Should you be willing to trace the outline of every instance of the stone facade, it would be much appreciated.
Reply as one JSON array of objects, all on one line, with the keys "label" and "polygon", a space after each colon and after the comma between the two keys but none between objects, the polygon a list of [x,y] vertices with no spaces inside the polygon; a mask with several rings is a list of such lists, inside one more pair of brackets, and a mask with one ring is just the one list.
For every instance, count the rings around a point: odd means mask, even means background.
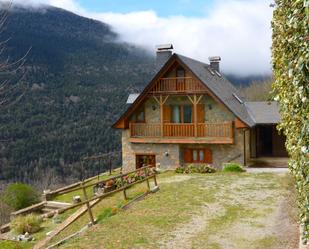
[{"label": "stone facade", "polygon": [[[235,140],[234,144],[199,144],[168,144],[134,143],[129,142],[129,130],[123,130],[122,135],[122,154],[123,168],[125,172],[130,171],[135,169],[136,165],[135,156],[141,154],[152,154],[156,156],[156,163],[159,164],[162,169],[174,169],[181,165],[185,165],[183,158],[183,152],[184,148],[209,148],[212,152],[213,162],[212,166],[220,170],[225,162],[234,162],[244,164],[244,131],[239,129],[235,129]],[[246,160],[248,161],[250,153],[249,140],[249,133],[250,132],[246,131]]]},{"label": "stone facade", "polygon": [[180,165],[179,157],[180,159],[179,148],[179,144],[159,144],[133,143],[129,142],[130,135],[129,130],[122,130],[122,164],[124,172],[129,172],[127,171],[135,170],[136,166],[136,160],[135,156],[141,154],[152,154],[156,156],[156,164],[160,164],[160,168],[165,169],[174,169]]},{"label": "stone facade", "polygon": [[[212,152],[213,162],[213,166],[219,169],[222,168],[223,164],[230,161],[242,164],[244,163],[244,148],[246,147],[246,159],[248,159],[250,154],[249,138],[250,132],[246,130],[246,146],[244,144],[244,131],[240,129],[234,129],[234,144],[166,144],[144,143],[132,143],[129,141],[130,135],[128,129],[122,131],[122,158],[124,171],[134,170],[136,167],[136,155],[145,154],[151,154],[156,156],[156,163],[159,164],[162,169],[172,169],[184,164],[183,155],[184,148],[209,148]],[[206,94],[202,99],[200,103],[204,104],[205,108],[205,122],[216,122],[231,121],[235,120],[235,116],[225,107],[218,103]],[[151,97],[144,103],[145,109],[145,123],[160,123],[160,105]],[[170,96],[165,104],[170,105],[180,104],[185,105],[190,105],[191,103],[187,96]]]}]

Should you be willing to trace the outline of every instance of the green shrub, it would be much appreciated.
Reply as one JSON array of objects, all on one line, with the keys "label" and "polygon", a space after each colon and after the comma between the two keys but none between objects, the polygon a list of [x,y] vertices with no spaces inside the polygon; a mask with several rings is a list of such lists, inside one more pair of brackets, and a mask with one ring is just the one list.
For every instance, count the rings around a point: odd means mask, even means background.
[{"label": "green shrub", "polygon": [[246,170],[242,168],[242,166],[236,163],[228,163],[224,165],[223,172],[245,172]]},{"label": "green shrub", "polygon": [[177,167],[175,171],[177,173],[182,173],[180,174],[184,173],[185,168],[183,167]]},{"label": "green shrub", "polygon": [[11,223],[11,228],[12,226],[13,231],[19,234],[23,234],[27,232],[31,234],[32,234],[40,230],[41,228],[42,219],[40,216],[32,214],[28,214],[30,215],[22,216],[17,216],[16,219],[15,217]]},{"label": "green shrub", "polygon": [[212,167],[206,164],[191,164],[185,167],[180,167],[176,168],[175,172],[178,173],[183,173],[187,174],[196,173],[213,173],[217,171]]},{"label": "green shrub", "polygon": [[37,193],[30,185],[19,183],[15,183],[8,185],[8,186],[5,190],[1,198],[4,203],[11,207],[15,210],[18,210],[29,206],[38,202],[39,202],[39,197]]},{"label": "green shrub", "polygon": [[276,95],[275,100],[279,101],[281,121],[277,128],[282,131],[286,138],[286,147],[290,157],[289,167],[296,181],[296,186],[299,198],[300,222],[303,229],[302,240],[303,243],[309,243],[309,163],[309,148],[308,144],[309,138],[309,134],[308,130],[309,126],[309,93],[308,89],[309,73],[309,38],[308,34],[309,4],[308,0],[275,0],[276,8],[274,8],[272,26],[273,32],[272,55],[274,81],[273,88]]}]

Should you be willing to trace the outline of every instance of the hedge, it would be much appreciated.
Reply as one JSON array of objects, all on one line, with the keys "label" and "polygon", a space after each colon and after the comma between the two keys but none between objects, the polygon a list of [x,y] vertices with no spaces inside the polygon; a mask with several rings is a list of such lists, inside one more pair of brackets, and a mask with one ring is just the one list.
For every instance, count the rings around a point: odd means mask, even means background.
[{"label": "hedge", "polygon": [[309,0],[276,0],[272,23],[273,35],[272,53],[274,78],[275,80],[273,87],[276,94],[275,100],[279,101],[280,109],[282,120],[278,127],[287,137],[286,146],[290,156],[289,167],[296,180],[296,186],[299,198],[300,215],[300,219],[303,230],[302,238],[305,245],[309,240],[309,161]]}]

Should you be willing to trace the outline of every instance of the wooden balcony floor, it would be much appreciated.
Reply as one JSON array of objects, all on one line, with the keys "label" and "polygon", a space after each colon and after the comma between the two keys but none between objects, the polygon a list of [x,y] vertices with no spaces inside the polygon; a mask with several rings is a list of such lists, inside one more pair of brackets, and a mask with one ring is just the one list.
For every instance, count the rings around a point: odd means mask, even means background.
[{"label": "wooden balcony floor", "polygon": [[175,137],[170,137],[158,138],[154,137],[154,138],[149,137],[143,138],[132,137],[128,140],[132,143],[151,143],[172,144],[233,144],[234,140],[231,138],[223,138],[203,137],[190,137],[182,138],[184,137],[179,138]]}]

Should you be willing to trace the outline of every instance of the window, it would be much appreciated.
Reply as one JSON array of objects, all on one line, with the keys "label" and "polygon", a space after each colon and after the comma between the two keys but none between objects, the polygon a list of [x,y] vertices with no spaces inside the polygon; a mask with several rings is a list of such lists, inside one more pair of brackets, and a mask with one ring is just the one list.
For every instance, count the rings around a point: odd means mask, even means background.
[{"label": "window", "polygon": [[204,162],[204,150],[199,150],[199,160],[203,162]]},{"label": "window", "polygon": [[171,113],[171,117],[172,123],[192,123],[192,106],[188,105],[184,106],[178,105],[174,105],[172,106],[171,107],[172,111]]},{"label": "window", "polygon": [[176,70],[176,77],[185,77],[185,71],[182,67],[178,67]]},{"label": "window", "polygon": [[156,160],[155,155],[149,154],[139,154],[141,155],[136,155],[136,169],[146,166],[150,166],[155,167],[156,165]]},{"label": "window", "polygon": [[172,117],[171,119],[173,123],[181,123],[181,106],[175,105],[176,106],[172,106]]},{"label": "window", "polygon": [[192,106],[183,106],[183,123],[192,123]]},{"label": "window", "polygon": [[145,122],[145,111],[143,106],[142,109],[141,107],[138,111],[137,109],[136,116],[136,121],[137,123],[141,123]]},{"label": "window", "polygon": [[212,163],[212,151],[209,149],[203,148],[205,149],[197,148],[195,149],[187,148],[185,149],[184,150],[184,162],[187,163]]},{"label": "window", "polygon": [[176,70],[176,90],[179,91],[184,91],[186,87],[185,86],[185,71],[182,67],[178,67]]}]

